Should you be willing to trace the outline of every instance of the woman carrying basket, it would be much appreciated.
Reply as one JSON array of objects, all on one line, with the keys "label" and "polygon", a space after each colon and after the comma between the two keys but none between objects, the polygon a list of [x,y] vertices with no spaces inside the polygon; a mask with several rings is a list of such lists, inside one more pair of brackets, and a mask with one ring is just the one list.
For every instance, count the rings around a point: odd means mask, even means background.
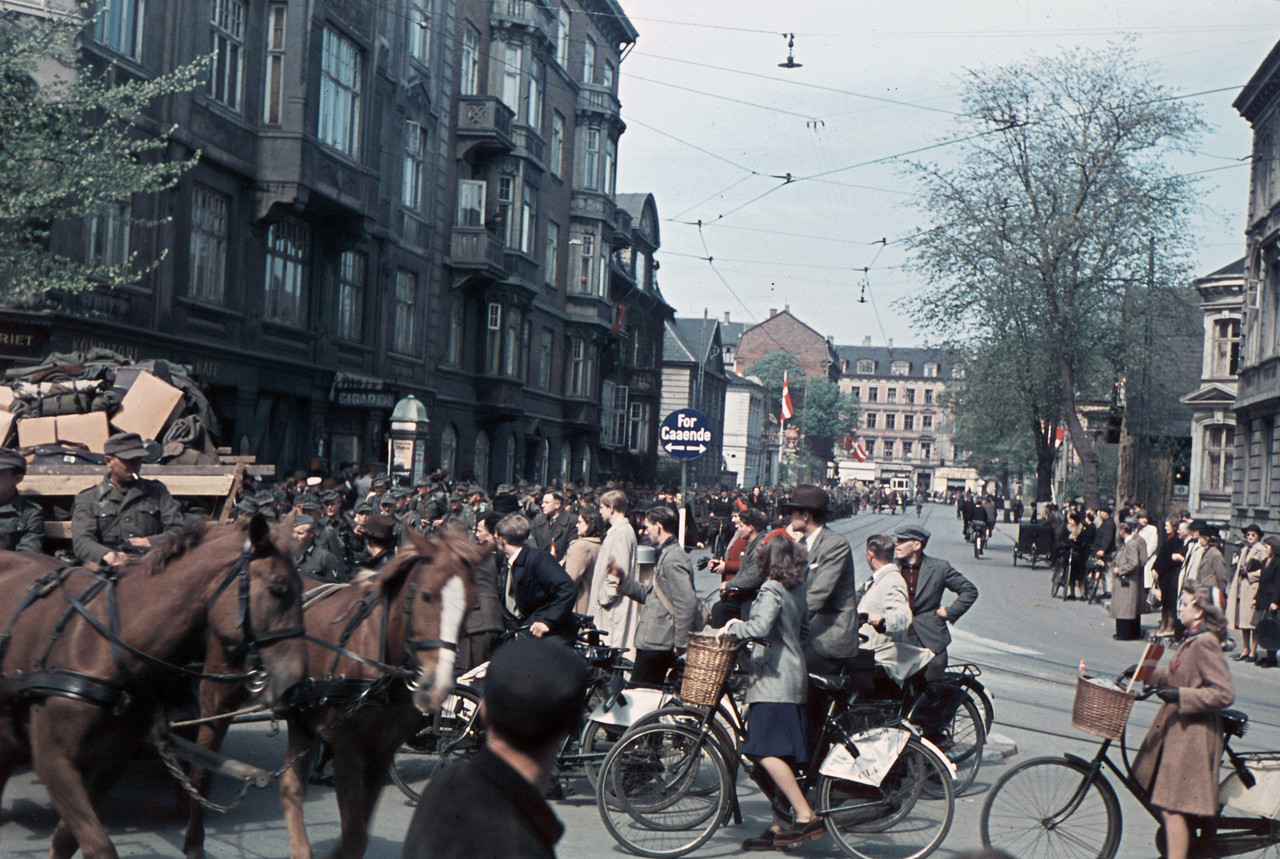
[{"label": "woman carrying basket", "polygon": [[773,539],[757,548],[756,564],[766,580],[759,590],[746,621],[735,619],[726,624],[725,633],[736,638],[765,638],[771,646],[754,648],[751,657],[751,676],[747,695],[746,738],[740,750],[756,762],[772,784],[760,783],[769,798],[780,791],[796,814],[793,828],[777,821],[760,835],[743,841],[745,851],[765,851],[784,849],[824,835],[824,822],[816,817],[799,786],[794,767],[808,761],[807,722],[804,703],[807,695],[807,673],[801,643],[807,624],[808,612],[803,584],[808,569],[805,546],[790,539]]},{"label": "woman carrying basket", "polygon": [[1149,791],[1151,804],[1161,810],[1164,821],[1167,859],[1187,859],[1190,840],[1189,816],[1214,817],[1218,811],[1218,772],[1223,750],[1223,736],[1218,713],[1235,699],[1230,672],[1220,646],[1225,636],[1225,618],[1210,590],[1189,583],[1183,590],[1179,604],[1179,616],[1186,629],[1186,637],[1169,667],[1157,667],[1150,680],[1163,704],[1147,734],[1133,763],[1133,777]]}]

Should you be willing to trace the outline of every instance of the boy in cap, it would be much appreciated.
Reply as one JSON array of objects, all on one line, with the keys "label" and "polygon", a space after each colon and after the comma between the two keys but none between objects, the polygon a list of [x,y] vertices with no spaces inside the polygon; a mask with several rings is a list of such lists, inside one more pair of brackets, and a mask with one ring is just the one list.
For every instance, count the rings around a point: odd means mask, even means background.
[{"label": "boy in cap", "polygon": [[555,856],[555,846],[565,829],[543,797],[563,737],[575,731],[581,720],[589,670],[584,659],[559,641],[518,638],[496,652],[487,671],[480,715],[487,729],[485,747],[476,755],[445,769],[424,789],[405,839],[402,859],[487,859],[506,856],[533,859]]},{"label": "boy in cap", "polygon": [[45,529],[43,513],[40,506],[20,494],[17,488],[25,476],[27,465],[25,458],[15,450],[0,449],[0,549],[39,553],[43,552]]},{"label": "boy in cap", "polygon": [[137,433],[117,433],[109,438],[104,445],[107,475],[100,483],[80,493],[75,500],[72,513],[73,552],[83,563],[121,566],[131,554],[140,554],[180,533],[184,524],[182,510],[161,482],[139,478],[140,465],[148,453],[142,439]]}]

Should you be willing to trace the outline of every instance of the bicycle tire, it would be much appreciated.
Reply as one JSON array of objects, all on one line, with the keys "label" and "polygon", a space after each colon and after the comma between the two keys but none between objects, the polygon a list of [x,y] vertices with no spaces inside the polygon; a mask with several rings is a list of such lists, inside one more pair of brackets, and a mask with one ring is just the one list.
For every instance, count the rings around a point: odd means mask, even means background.
[{"label": "bicycle tire", "polygon": [[1096,570],[1092,570],[1087,573],[1085,584],[1085,598],[1088,603],[1093,603],[1099,592],[1103,575],[1102,571]]},{"label": "bicycle tire", "polygon": [[947,681],[956,683],[964,687],[971,700],[979,707],[983,715],[983,725],[985,735],[989,736],[994,722],[994,705],[992,700],[981,683],[969,675],[954,671],[948,671],[945,676]]},{"label": "bicycle tire", "polygon": [[[606,829],[618,844],[634,854],[653,857],[679,857],[691,852],[707,842],[728,817],[733,790],[728,768],[716,743],[702,733],[679,723],[655,723],[631,729],[614,745],[601,766],[596,789],[596,804]],[[712,789],[702,790],[704,784],[712,785]]]},{"label": "bicycle tire", "polygon": [[956,777],[954,781],[954,791],[957,796],[962,795],[973,783],[981,767],[986,734],[980,709],[966,693],[944,733],[944,742],[934,742],[956,769]]},{"label": "bicycle tire", "polygon": [[[739,755],[741,737],[724,705],[718,705],[715,715],[708,724],[713,739],[718,743],[722,755],[730,767],[731,774],[736,772]],[[642,716],[632,724],[633,728],[664,721],[678,721],[683,724],[694,725],[701,721],[702,714],[675,704],[663,707]]]},{"label": "bicycle tire", "polygon": [[1067,573],[1066,565],[1061,562],[1055,562],[1053,566],[1053,572],[1051,578],[1051,597],[1059,597],[1060,592],[1064,599],[1066,595]]},{"label": "bicycle tire", "polygon": [[454,761],[468,757],[478,752],[484,743],[484,733],[478,719],[480,694],[466,687],[458,687],[446,701],[438,715],[423,715],[420,729],[396,750],[390,769],[391,780],[412,803],[416,805],[422,791],[437,772]]},{"label": "bicycle tire", "polygon": [[[1277,859],[1280,855],[1280,821],[1257,817],[1228,807],[1223,807],[1216,821],[1217,826],[1213,847],[1207,848],[1202,855],[1242,857],[1246,859]],[[1203,840],[1204,835],[1197,835],[1193,840],[1192,851],[1197,849],[1196,841]],[[1156,837],[1160,839],[1164,836],[1160,831]]]},{"label": "bicycle tire", "polygon": [[[954,817],[955,794],[946,764],[936,752],[912,736],[878,788],[821,775],[818,785],[818,811],[824,818],[827,830],[845,853],[858,859],[921,859],[934,851],[945,839]],[[938,795],[931,795],[934,784],[940,789]]]},{"label": "bicycle tire", "polygon": [[1008,851],[1022,859],[1052,859],[1084,856],[1111,859],[1117,854],[1122,832],[1121,809],[1113,788],[1101,774],[1094,775],[1077,807],[1063,820],[1054,820],[1066,807],[1091,771],[1088,764],[1061,758],[1045,757],[1023,762],[1005,774],[993,785],[984,802],[980,817],[980,833],[984,847]]},{"label": "bicycle tire", "polygon": [[583,757],[582,766],[589,783],[594,791],[597,784],[599,770],[608,752],[627,730],[627,726],[611,725],[588,721],[583,730],[580,741],[580,750]]}]

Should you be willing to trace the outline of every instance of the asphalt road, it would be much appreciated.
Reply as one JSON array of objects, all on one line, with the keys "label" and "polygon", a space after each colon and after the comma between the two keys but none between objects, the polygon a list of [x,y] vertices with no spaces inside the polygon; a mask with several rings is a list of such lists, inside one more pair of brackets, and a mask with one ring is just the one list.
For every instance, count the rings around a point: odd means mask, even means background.
[{"label": "asphalt road", "polygon": [[[858,548],[868,535],[919,520],[934,533],[928,552],[948,559],[980,587],[980,599],[955,627],[950,659],[980,665],[983,681],[995,696],[997,739],[1016,752],[1006,759],[986,762],[968,792],[959,799],[950,834],[936,857],[956,856],[979,845],[978,819],[985,792],[1009,767],[1032,756],[1072,753],[1091,757],[1098,744],[1070,726],[1070,713],[1078,664],[1085,659],[1089,673],[1114,674],[1138,660],[1143,644],[1112,641],[1113,624],[1101,607],[1050,599],[1047,570],[1011,564],[1017,526],[1000,524],[984,559],[975,560],[951,508],[927,504],[920,520],[913,515],[862,514],[832,524],[854,544],[859,578],[867,573]],[[172,782],[158,762],[137,762],[104,803],[101,814],[122,856],[181,857],[183,821],[176,813]],[[227,815],[210,815],[207,848],[209,857],[287,857],[288,846],[275,791],[251,790],[245,802]],[[56,816],[29,768],[14,774],[0,805],[0,857],[46,857]],[[1236,744],[1238,750],[1280,749],[1280,716],[1274,708],[1280,672],[1232,663],[1239,708],[1253,716],[1248,735]],[[557,853],[566,859],[622,855],[602,825],[584,779],[573,786],[578,790],[554,806],[568,828]],[[375,815],[368,858],[398,858],[412,809],[389,783]],[[767,808],[753,788],[739,786],[746,823],[724,829],[696,855],[721,856],[738,853],[741,839],[757,833],[767,820]],[[268,769],[283,759],[283,737],[269,735],[266,724],[235,728],[224,749],[230,754]],[[1122,801],[1125,827],[1119,857],[1154,857],[1154,822],[1118,783],[1113,782]],[[305,812],[317,857],[336,846],[339,827],[332,789],[311,787]],[[1157,708],[1146,703],[1136,705],[1129,732],[1139,739]],[[800,856],[840,855],[837,847],[824,838],[791,853]],[[713,577],[700,572],[699,586],[705,592],[714,586]],[[224,802],[235,792],[225,783],[217,788]]]}]

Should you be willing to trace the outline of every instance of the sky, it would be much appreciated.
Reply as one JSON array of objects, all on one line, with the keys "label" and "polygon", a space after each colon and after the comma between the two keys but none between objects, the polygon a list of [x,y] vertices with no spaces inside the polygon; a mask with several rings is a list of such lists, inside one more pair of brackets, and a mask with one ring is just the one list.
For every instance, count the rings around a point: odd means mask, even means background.
[{"label": "sky", "polygon": [[[1195,151],[1172,160],[1180,171],[1199,176],[1201,196],[1192,226],[1196,274],[1207,274],[1243,256],[1251,129],[1230,104],[1280,37],[1280,0],[904,0],[865,3],[848,0],[621,0],[640,37],[621,65],[620,96],[626,129],[619,146],[618,192],[652,192],[661,218],[659,287],[680,316],[710,315],[754,324],[783,306],[839,344],[931,343],[930,331],[913,329],[900,304],[923,283],[909,268],[904,238],[923,225],[904,166],[908,158],[949,165],[959,149],[939,144],[953,136],[965,70],[999,66],[1076,47],[1099,48],[1126,36],[1155,79],[1196,105],[1209,128],[1194,142]],[[778,68],[788,51],[783,33],[795,33],[795,69]],[[782,176],[811,177],[822,172],[825,178],[788,182]]]}]

